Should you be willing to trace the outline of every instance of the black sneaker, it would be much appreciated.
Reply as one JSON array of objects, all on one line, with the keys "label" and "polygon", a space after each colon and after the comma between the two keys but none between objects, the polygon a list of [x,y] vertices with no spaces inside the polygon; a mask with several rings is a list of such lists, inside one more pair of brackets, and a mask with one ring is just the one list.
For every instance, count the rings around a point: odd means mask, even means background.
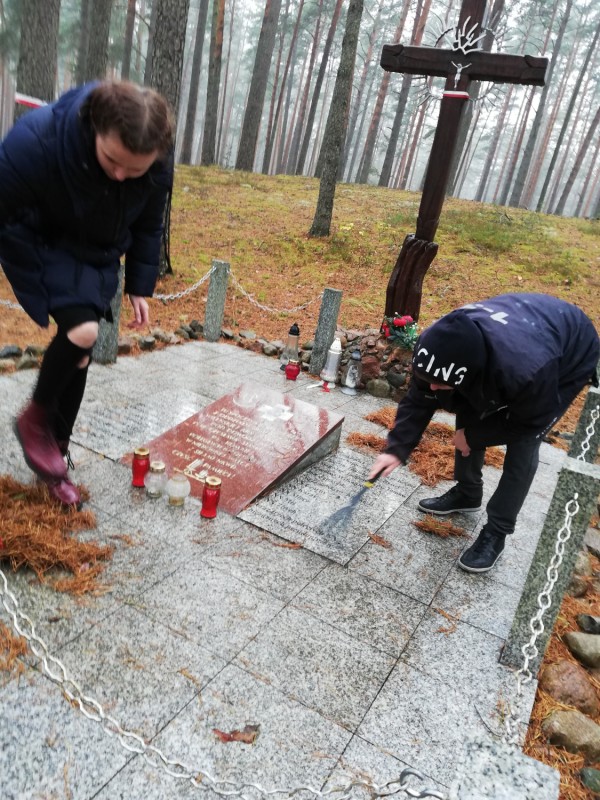
[{"label": "black sneaker", "polygon": [[503,551],[505,542],[505,536],[489,531],[484,527],[473,544],[462,553],[458,561],[459,567],[468,572],[477,573],[487,572],[493,568]]},{"label": "black sneaker", "polygon": [[418,510],[431,514],[438,515],[446,515],[454,512],[473,513],[481,510],[481,501],[477,501],[471,500],[464,495],[456,485],[438,498],[429,498],[421,500],[417,505]]}]

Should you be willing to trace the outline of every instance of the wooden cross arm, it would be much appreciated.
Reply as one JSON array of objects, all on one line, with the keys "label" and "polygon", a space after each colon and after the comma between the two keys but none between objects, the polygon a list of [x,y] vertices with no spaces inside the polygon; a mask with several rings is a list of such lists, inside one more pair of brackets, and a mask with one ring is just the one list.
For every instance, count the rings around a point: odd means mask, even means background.
[{"label": "wooden cross arm", "polygon": [[447,77],[456,73],[456,68],[452,62],[466,64],[461,74],[471,80],[532,85],[544,85],[548,59],[529,55],[519,56],[476,50],[464,54],[459,51],[429,47],[407,46],[400,44],[383,46],[380,64],[385,70],[389,71],[419,75]]}]

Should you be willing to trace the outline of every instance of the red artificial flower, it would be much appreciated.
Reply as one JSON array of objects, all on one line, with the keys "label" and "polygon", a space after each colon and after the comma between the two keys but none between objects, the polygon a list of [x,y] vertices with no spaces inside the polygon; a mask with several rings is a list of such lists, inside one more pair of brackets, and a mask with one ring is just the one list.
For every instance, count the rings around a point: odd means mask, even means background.
[{"label": "red artificial flower", "polygon": [[405,325],[404,318],[402,317],[394,317],[393,322],[394,326],[398,327],[402,327]]},{"label": "red artificial flower", "polygon": [[383,333],[386,337],[389,337],[390,333],[390,329],[388,324],[384,323],[381,328]]}]

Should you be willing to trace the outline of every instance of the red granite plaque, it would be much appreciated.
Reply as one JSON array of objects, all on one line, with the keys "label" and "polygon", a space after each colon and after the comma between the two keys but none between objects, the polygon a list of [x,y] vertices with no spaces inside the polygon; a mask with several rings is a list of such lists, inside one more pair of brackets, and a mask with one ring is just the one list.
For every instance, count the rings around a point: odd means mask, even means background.
[{"label": "red granite plaque", "polygon": [[[344,417],[286,394],[254,384],[243,384],[233,392],[219,399],[170,430],[148,443],[152,460],[164,460],[169,474],[176,469],[184,472],[190,480],[192,495],[201,498],[205,478],[210,474],[222,479],[219,508],[233,515],[237,514],[252,501],[282,481],[337,448]],[[122,460],[131,461],[130,454]]]}]

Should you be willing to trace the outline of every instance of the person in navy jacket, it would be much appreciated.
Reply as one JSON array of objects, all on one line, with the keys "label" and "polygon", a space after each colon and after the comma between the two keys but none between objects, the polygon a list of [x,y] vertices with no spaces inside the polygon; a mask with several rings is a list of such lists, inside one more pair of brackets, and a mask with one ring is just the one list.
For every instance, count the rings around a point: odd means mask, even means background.
[{"label": "person in navy jacket", "polygon": [[514,532],[516,521],[537,469],[540,443],[585,385],[597,383],[597,369],[600,352],[598,335],[590,319],[576,306],[544,294],[505,294],[464,306],[441,318],[421,334],[415,345],[412,362],[413,373],[408,392],[398,406],[394,427],[390,432],[385,451],[375,460],[370,477],[380,473],[384,476],[408,460],[437,408],[456,412],[455,453],[455,485],[442,496],[421,500],[418,509],[434,515],[480,511],[483,491],[482,470],[486,446],[507,445],[502,476],[487,505],[487,521],[475,542],[461,555],[458,565],[468,572],[486,572],[493,567],[504,549],[505,537]]},{"label": "person in navy jacket", "polygon": [[134,327],[149,323],[148,297],[152,296],[158,273],[165,204],[173,183],[173,120],[166,100],[155,91],[126,82],[106,81],[72,89],[52,104],[37,109],[20,118],[0,145],[0,262],[21,306],[38,325],[47,327],[52,316],[58,330],[45,352],[32,398],[18,415],[13,426],[29,467],[45,481],[51,494],[66,505],[79,504],[79,492],[69,479],[64,458],[84,392],[88,367],[102,317],[112,323],[110,303],[116,292],[121,256],[125,256],[125,289],[134,310]]}]

